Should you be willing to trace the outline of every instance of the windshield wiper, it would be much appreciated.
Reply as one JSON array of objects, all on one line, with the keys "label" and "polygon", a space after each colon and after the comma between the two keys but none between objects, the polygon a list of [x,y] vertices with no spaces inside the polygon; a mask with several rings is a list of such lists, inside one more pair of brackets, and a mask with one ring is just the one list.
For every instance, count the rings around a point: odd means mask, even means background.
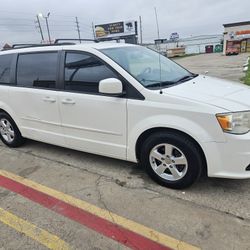
[{"label": "windshield wiper", "polygon": [[152,83],[147,85],[143,85],[147,88],[156,87],[161,87],[159,88],[169,86],[179,83],[190,80],[198,76],[198,74],[190,74],[192,75],[187,75],[181,78],[176,81],[164,81],[160,82],[155,80],[147,80],[143,79],[144,83],[145,81],[150,82],[154,82]]},{"label": "windshield wiper", "polygon": [[174,83],[179,83],[190,80],[198,76],[198,74],[193,74],[191,75],[187,75],[181,78]]},{"label": "windshield wiper", "polygon": [[155,87],[161,87],[168,86],[176,83],[172,81],[163,81],[161,82],[157,82],[147,85],[145,85],[146,88]]}]

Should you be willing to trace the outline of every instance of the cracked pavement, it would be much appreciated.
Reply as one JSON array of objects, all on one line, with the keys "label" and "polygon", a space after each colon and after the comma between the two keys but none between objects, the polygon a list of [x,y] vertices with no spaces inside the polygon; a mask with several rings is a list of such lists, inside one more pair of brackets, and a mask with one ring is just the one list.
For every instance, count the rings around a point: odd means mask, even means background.
[{"label": "cracked pavement", "polygon": [[[229,180],[204,178],[189,189],[180,191],[172,190],[159,186],[150,180],[141,168],[135,164],[67,149],[32,141],[28,141],[22,148],[10,149],[0,143],[0,159],[1,169],[20,175],[52,188],[81,199],[166,234],[178,239],[200,247],[204,249],[250,249],[249,237],[250,233],[250,196],[249,192],[250,186],[250,180]],[[0,207],[9,211],[57,235],[71,245],[73,249],[121,249],[125,249],[125,247],[66,218],[52,212],[19,196],[0,188]],[[7,236],[0,239],[0,249],[13,249],[17,247],[23,249],[44,248],[37,243],[1,224],[0,233]],[[6,241],[7,237],[12,242]]]}]

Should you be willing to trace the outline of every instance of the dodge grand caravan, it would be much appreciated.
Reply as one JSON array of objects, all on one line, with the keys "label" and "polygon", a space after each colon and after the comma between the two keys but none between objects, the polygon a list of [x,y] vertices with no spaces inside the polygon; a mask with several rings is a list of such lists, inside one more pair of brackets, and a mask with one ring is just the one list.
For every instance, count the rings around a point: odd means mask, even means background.
[{"label": "dodge grand caravan", "polygon": [[228,81],[191,73],[177,64],[153,51],[140,46],[123,44],[90,43],[79,45],[67,45],[35,47],[16,49],[0,52],[0,136],[4,144],[10,147],[20,147],[26,138],[87,152],[140,163],[154,180],[160,184],[172,188],[184,188],[190,186],[204,172],[211,177],[236,178],[250,178],[250,92],[249,87]]}]

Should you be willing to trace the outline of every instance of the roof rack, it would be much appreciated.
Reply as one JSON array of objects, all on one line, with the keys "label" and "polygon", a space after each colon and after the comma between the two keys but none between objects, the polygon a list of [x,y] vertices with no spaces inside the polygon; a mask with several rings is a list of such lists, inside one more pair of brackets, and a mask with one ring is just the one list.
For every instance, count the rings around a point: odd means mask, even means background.
[{"label": "roof rack", "polygon": [[98,43],[99,41],[100,40],[92,39],[72,39],[68,38],[64,39],[63,38],[61,39],[56,39],[54,43],[55,44],[62,44],[58,42],[63,41],[79,41],[81,44],[81,41],[89,42],[92,41],[90,42],[94,42]]},{"label": "roof rack", "polygon": [[66,42],[68,43],[60,43],[54,44],[56,43],[50,44],[13,44],[11,49],[27,48],[34,47],[42,47],[53,46],[68,45],[73,45],[76,43],[72,43]]},{"label": "roof rack", "polygon": [[[69,41],[79,41],[81,43],[82,41],[93,42],[99,42],[98,40],[88,39],[77,39],[63,38],[61,39],[57,39],[53,42],[55,43],[47,44],[27,44],[23,43],[19,44],[14,44],[9,48],[7,49],[19,49],[23,48],[40,47],[54,46],[69,45],[75,45],[76,43]],[[61,42],[61,41],[65,41],[66,42]]]}]

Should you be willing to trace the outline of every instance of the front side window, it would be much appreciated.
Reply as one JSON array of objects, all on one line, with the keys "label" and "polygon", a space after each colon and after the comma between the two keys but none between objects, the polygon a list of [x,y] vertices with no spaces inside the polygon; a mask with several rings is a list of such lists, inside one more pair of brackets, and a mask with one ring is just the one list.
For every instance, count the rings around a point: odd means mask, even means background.
[{"label": "front side window", "polygon": [[151,88],[168,87],[177,83],[187,80],[189,80],[196,76],[172,61],[165,57],[154,51],[141,46],[125,46],[123,47],[109,48],[105,49],[101,49],[101,53],[102,52],[113,60],[117,63],[135,78],[146,88]]},{"label": "front side window", "polygon": [[20,86],[29,87],[54,89],[56,86],[56,79],[57,57],[57,52],[48,52],[44,53],[40,53],[24,54],[19,55],[18,59],[17,68],[17,85]]},{"label": "front side window", "polygon": [[117,75],[99,59],[91,55],[83,53],[71,52],[66,53],[65,66],[65,89],[68,90],[90,93],[98,93],[99,81],[109,78],[117,78]]},{"label": "front side window", "polygon": [[9,54],[5,55],[1,55],[0,58],[0,84],[9,84],[10,82],[10,74],[11,64],[13,56],[13,54]]}]

